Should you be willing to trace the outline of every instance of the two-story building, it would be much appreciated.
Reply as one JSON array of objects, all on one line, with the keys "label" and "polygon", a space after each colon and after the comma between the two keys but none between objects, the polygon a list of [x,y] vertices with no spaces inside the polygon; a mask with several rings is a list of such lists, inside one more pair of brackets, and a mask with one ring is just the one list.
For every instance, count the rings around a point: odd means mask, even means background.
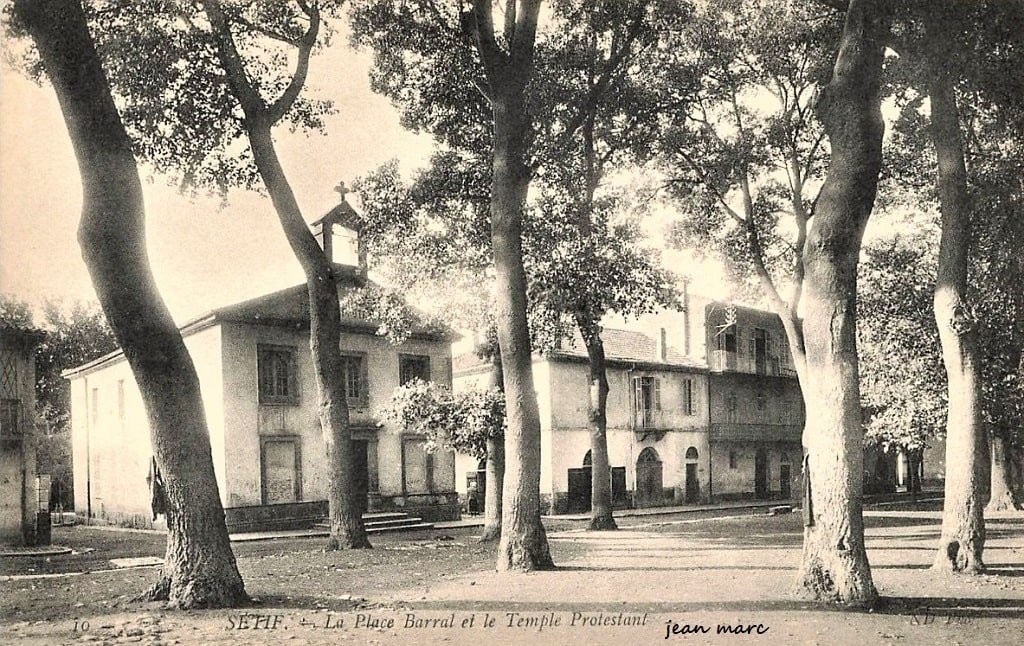
[{"label": "two-story building", "polygon": [[[702,363],[686,358],[678,348],[667,345],[665,331],[652,335],[634,331],[605,328],[602,334],[606,355],[609,390],[607,409],[607,438],[614,507],[643,507],[704,502],[709,499],[711,470],[708,438],[707,369]],[[559,348],[533,358],[533,379],[538,396],[542,433],[541,495],[544,507],[552,513],[583,512],[591,507],[591,440],[588,418],[591,385],[586,350],[579,335]],[[485,385],[490,368],[471,355],[463,355],[458,359],[454,382],[456,389]],[[457,456],[458,485],[463,495],[481,467],[468,456]]]},{"label": "two-story building", "polygon": [[[318,415],[318,398],[309,341],[309,304],[305,284],[211,311],[180,327],[199,376],[219,490],[231,530],[309,525],[325,516],[329,473],[327,453]],[[427,520],[457,519],[459,510],[455,487],[454,455],[449,451],[427,452],[425,438],[393,425],[379,423],[375,414],[401,383],[417,377],[451,384],[451,330],[416,319],[406,340],[396,346],[378,334],[378,323],[343,308],[341,347],[344,357],[344,381],[351,421],[356,486],[365,494],[367,511],[405,511]],[[138,526],[153,526],[146,477],[152,453],[148,423],[140,394],[124,355],[119,351],[64,373],[70,379],[76,511],[81,518]],[[339,299],[366,288],[365,265],[340,268]],[[318,232],[325,249],[344,242],[327,224]]]},{"label": "two-story building", "polygon": [[712,459],[715,469],[712,479],[716,499],[755,497],[759,499],[788,499],[798,495],[803,452],[801,438],[804,420],[803,401],[782,322],[777,315],[760,310],[719,302],[710,302],[705,305],[704,329],[709,368],[710,436]]},{"label": "two-story building", "polygon": [[803,400],[781,318],[771,312],[685,293],[680,310],[663,310],[631,323],[632,328],[646,331],[667,330],[668,343],[682,348],[689,356],[702,358],[708,366],[707,390],[710,483],[711,495],[715,500],[791,498],[798,496],[802,459]]}]

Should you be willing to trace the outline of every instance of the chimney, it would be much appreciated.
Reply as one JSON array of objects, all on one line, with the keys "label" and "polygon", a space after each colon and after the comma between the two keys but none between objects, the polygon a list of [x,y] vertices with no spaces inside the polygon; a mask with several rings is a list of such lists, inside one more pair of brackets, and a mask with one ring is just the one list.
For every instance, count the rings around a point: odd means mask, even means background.
[{"label": "chimney", "polygon": [[691,323],[690,302],[688,290],[688,280],[684,280],[683,284],[682,303],[683,320],[684,352],[685,356],[691,357]]},{"label": "chimney", "polygon": [[666,329],[663,327],[658,330],[656,338],[656,354],[655,359],[660,362],[667,362],[667,336]]}]

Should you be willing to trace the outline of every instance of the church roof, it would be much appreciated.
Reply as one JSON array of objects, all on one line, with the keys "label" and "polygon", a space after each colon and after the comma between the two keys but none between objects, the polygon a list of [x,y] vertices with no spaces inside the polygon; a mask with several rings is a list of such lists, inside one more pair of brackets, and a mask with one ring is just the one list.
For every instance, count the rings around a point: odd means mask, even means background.
[{"label": "church roof", "polygon": [[[179,328],[183,336],[188,336],[222,322],[248,323],[302,329],[308,329],[310,320],[308,294],[304,283],[244,301],[214,309],[183,324]],[[344,299],[360,296],[364,297],[362,301],[353,300],[351,307],[342,307],[342,333],[376,335],[382,326],[368,312],[372,310],[368,301],[385,298],[381,287],[372,281],[367,281],[366,287],[358,287],[352,280],[339,283],[339,298]],[[458,338],[458,334],[448,327],[431,319],[425,314],[410,305],[402,303],[404,319],[410,322],[409,337],[450,343]],[[69,378],[91,371],[120,358],[123,354],[119,349],[109,354],[83,365],[63,371],[62,376]],[[356,293],[360,289],[368,290],[362,294]]]}]

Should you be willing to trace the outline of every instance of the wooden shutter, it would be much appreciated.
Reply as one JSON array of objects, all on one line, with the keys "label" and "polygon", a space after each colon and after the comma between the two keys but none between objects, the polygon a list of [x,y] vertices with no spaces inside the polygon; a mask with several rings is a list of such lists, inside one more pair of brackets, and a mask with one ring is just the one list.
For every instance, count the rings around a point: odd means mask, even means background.
[{"label": "wooden shutter", "polygon": [[660,383],[660,378],[653,378],[653,394],[654,404],[652,408],[657,411],[661,411]]}]

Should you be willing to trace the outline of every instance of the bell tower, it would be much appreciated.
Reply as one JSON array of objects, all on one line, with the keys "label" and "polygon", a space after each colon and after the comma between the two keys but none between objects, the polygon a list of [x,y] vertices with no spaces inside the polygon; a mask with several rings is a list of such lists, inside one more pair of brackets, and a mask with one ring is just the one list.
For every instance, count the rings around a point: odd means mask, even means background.
[{"label": "bell tower", "polygon": [[367,252],[360,235],[363,228],[362,218],[347,201],[346,196],[350,191],[342,181],[333,189],[339,194],[340,203],[310,225],[313,233],[328,259],[340,276],[346,276],[365,283],[367,273]]}]

